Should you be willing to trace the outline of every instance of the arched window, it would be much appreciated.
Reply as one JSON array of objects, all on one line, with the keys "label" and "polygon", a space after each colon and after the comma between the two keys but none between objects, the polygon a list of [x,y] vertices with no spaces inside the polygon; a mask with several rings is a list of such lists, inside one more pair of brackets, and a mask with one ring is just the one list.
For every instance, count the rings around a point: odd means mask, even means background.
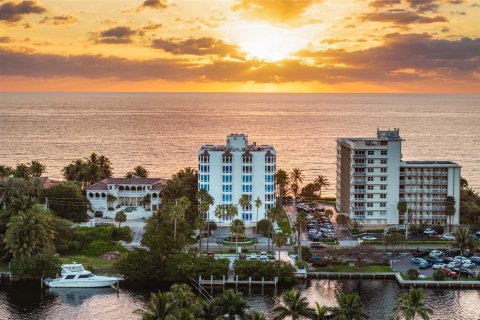
[{"label": "arched window", "polygon": [[222,162],[225,163],[232,163],[233,156],[229,151],[225,151],[227,152],[223,153],[222,158]]},{"label": "arched window", "polygon": [[101,197],[104,198],[106,197],[106,194],[105,193],[101,193]]},{"label": "arched window", "polygon": [[99,193],[95,193],[95,197],[98,198],[100,197],[100,194]]},{"label": "arched window", "polygon": [[152,198],[157,198],[158,197],[156,193],[153,193],[152,196]]},{"label": "arched window", "polygon": [[89,197],[92,198],[94,197],[94,194],[93,193],[89,193]]},{"label": "arched window", "polygon": [[123,186],[119,186],[118,190],[119,188],[119,191],[124,191],[125,190]]},{"label": "arched window", "polygon": [[130,191],[130,187],[128,186],[126,186],[125,189],[125,191]]},{"label": "arched window", "polygon": [[246,152],[242,155],[242,159],[243,163],[252,163],[253,155],[248,151]]}]

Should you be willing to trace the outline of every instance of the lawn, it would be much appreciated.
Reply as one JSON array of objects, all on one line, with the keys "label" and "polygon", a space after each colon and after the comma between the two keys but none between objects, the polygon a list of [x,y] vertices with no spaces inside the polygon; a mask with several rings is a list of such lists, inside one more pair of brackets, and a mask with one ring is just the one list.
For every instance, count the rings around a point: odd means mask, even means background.
[{"label": "lawn", "polygon": [[101,272],[108,272],[112,271],[112,267],[115,261],[113,260],[105,260],[99,257],[93,257],[82,255],[65,255],[60,257],[61,264],[75,263],[79,263],[83,264],[84,268],[89,269],[87,268],[92,268],[95,270],[90,270],[88,271]]},{"label": "lawn", "polygon": [[286,211],[282,209],[281,212],[281,214],[278,223],[279,227],[282,229],[282,233],[285,234],[289,235],[292,234],[292,229],[288,219]]},{"label": "lawn", "polygon": [[[351,273],[360,272],[393,272],[393,271],[389,266],[383,265],[369,265],[365,266],[362,270],[357,270],[357,268],[355,267],[350,266],[346,264],[334,264],[333,267],[333,272],[353,272]],[[309,270],[309,271],[320,272],[327,272],[332,270],[330,267],[321,267],[313,270]]]}]

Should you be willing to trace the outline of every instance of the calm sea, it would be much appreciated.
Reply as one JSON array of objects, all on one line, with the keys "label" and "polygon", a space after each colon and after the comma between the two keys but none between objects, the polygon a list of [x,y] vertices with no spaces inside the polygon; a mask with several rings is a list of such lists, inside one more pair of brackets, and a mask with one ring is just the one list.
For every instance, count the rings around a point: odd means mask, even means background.
[{"label": "calm sea", "polygon": [[[47,174],[53,178],[61,178],[61,168],[71,161],[95,152],[107,155],[113,162],[115,175],[121,176],[137,165],[143,165],[151,172],[151,176],[168,177],[183,167],[196,167],[196,152],[202,144],[224,144],[227,133],[238,132],[247,133],[251,142],[274,145],[278,153],[278,168],[289,169],[298,167],[304,170],[307,183],[320,174],[327,176],[331,182],[335,182],[336,145],[335,138],[340,137],[375,136],[377,128],[399,128],[404,142],[402,152],[405,160],[450,160],[458,162],[463,168],[462,174],[474,188],[480,188],[480,95],[414,95],[370,94],[261,94],[181,93],[0,93],[0,164],[13,165],[35,159],[47,165]],[[334,195],[333,185],[325,194]]]}]

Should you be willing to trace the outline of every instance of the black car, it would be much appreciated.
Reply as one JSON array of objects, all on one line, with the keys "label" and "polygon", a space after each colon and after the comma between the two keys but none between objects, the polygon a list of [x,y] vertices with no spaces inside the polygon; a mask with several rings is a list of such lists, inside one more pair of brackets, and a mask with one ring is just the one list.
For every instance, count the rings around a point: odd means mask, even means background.
[{"label": "black car", "polygon": [[433,257],[429,256],[425,258],[426,261],[431,263],[433,264],[438,263],[442,263],[443,261],[443,259],[437,257]]},{"label": "black car", "polygon": [[424,251],[418,250],[412,255],[415,257],[427,257],[429,255],[429,251]]},{"label": "black car", "polygon": [[448,264],[448,263],[456,261],[451,257],[444,257],[443,260],[443,262]]}]

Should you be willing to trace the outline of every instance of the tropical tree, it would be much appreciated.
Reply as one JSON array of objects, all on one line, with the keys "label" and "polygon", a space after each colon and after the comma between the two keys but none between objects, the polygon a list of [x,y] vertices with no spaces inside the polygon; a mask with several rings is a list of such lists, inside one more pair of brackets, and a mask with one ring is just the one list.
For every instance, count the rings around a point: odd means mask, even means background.
[{"label": "tropical tree", "polygon": [[182,196],[181,198],[177,200],[175,205],[173,205],[170,209],[171,218],[173,219],[174,223],[174,241],[176,240],[177,226],[177,225],[178,220],[183,220],[185,216],[185,212],[190,205],[190,201],[186,196]]},{"label": "tropical tree", "polygon": [[330,183],[326,177],[322,175],[319,175],[314,181],[314,185],[315,185],[317,190],[319,193],[319,197],[321,200],[322,189],[328,190],[328,188],[330,185]]},{"label": "tropical tree", "polygon": [[[281,212],[279,208],[280,207],[272,207],[268,209],[267,213],[267,217],[271,222],[270,226],[271,226],[270,234],[268,240],[268,247],[270,251],[270,240],[273,239],[273,230],[275,222],[278,222],[281,216]],[[273,250],[273,245],[272,247],[272,252]]]},{"label": "tropical tree", "polygon": [[213,303],[209,301],[201,301],[198,312],[198,319],[205,320],[215,320],[219,319],[220,315],[220,309],[217,303]]},{"label": "tropical tree", "polygon": [[115,221],[118,222],[118,228],[120,228],[121,224],[122,223],[126,221],[127,219],[127,217],[125,213],[126,212],[120,211],[116,213],[115,217]]},{"label": "tropical tree", "polygon": [[301,235],[303,231],[305,231],[308,222],[306,213],[302,211],[297,216],[297,218],[295,222],[294,227],[297,233],[297,250],[298,260],[302,260],[302,252]]},{"label": "tropical tree", "polygon": [[[199,210],[203,215],[203,216],[207,215],[207,238],[210,237],[210,208],[214,203],[215,202],[213,197],[209,194],[207,190],[203,189],[200,189],[197,193],[198,204],[198,208]],[[209,243],[208,238],[207,239],[207,252],[209,248]]]},{"label": "tropical tree", "polygon": [[352,293],[350,294],[339,294],[336,298],[338,306],[331,309],[332,314],[334,319],[343,320],[364,320],[369,319],[365,312],[363,304],[361,303],[359,295],[356,293]]},{"label": "tropical tree", "polygon": [[347,215],[341,214],[337,214],[336,218],[337,222],[337,232],[341,225],[344,226],[348,225],[350,219]]},{"label": "tropical tree", "polygon": [[462,190],[466,189],[468,186],[468,181],[463,177],[461,177],[460,181],[460,185]]},{"label": "tropical tree", "polygon": [[112,194],[108,193],[107,196],[107,203],[108,207],[113,207],[114,203],[114,202],[118,200],[118,198]]},{"label": "tropical tree", "polygon": [[248,306],[247,302],[246,302],[241,293],[236,293],[232,290],[228,288],[223,294],[216,298],[214,302],[219,308],[221,314],[226,314],[229,320],[235,320],[236,316],[244,317],[245,311]]},{"label": "tropical tree", "polygon": [[326,209],[325,212],[325,216],[329,219],[331,219],[332,218],[334,214],[333,210],[329,209]]},{"label": "tropical tree", "polygon": [[36,255],[47,249],[51,248],[53,239],[56,237],[51,222],[53,216],[49,210],[40,205],[36,205],[27,210],[19,212],[11,217],[7,225],[4,241],[7,249],[12,254],[14,258],[25,259]]},{"label": "tropical tree", "polygon": [[464,225],[460,225],[456,230],[454,233],[455,237],[455,238],[452,244],[453,247],[459,249],[461,252],[461,256],[463,256],[463,253],[468,249],[472,247],[475,247],[475,240],[470,233],[470,229],[469,227]]},{"label": "tropical tree", "polygon": [[87,161],[87,164],[99,166],[101,179],[107,178],[112,176],[112,164],[111,162],[106,156],[102,155],[99,156],[95,153],[93,153],[88,157],[84,159]]},{"label": "tropical tree", "polygon": [[226,217],[226,210],[223,205],[217,205],[214,210],[214,215],[218,220],[220,224],[220,220],[224,220]]},{"label": "tropical tree", "polygon": [[274,320],[282,320],[287,318],[291,318],[293,320],[297,320],[303,318],[310,318],[314,314],[315,310],[309,307],[308,300],[304,297],[301,296],[300,292],[295,289],[290,290],[286,291],[282,294],[282,304],[274,308],[273,312],[275,313]]},{"label": "tropical tree", "polygon": [[41,177],[44,172],[45,174],[46,168],[44,165],[37,161],[31,161],[30,165],[29,166],[29,172],[31,177]]},{"label": "tropical tree", "polygon": [[311,320],[324,320],[331,319],[330,310],[330,308],[321,305],[317,302],[316,301],[314,311],[312,315],[310,317]]},{"label": "tropical tree", "polygon": [[244,221],[243,221],[239,219],[234,219],[236,220],[233,220],[231,225],[230,228],[231,233],[235,235],[236,241],[236,250],[238,254],[238,235],[240,234],[242,235],[245,229],[245,226]]},{"label": "tropical tree", "polygon": [[451,196],[447,196],[445,200],[445,213],[448,217],[449,223],[449,232],[451,227],[452,222],[452,218],[454,215],[456,210],[455,207],[455,202],[456,204],[455,198]]},{"label": "tropical tree", "polygon": [[280,256],[281,248],[282,246],[286,245],[287,241],[287,235],[286,235],[282,233],[278,233],[273,236],[273,244],[275,244],[277,246],[278,250],[278,260],[280,260]]},{"label": "tropical tree", "polygon": [[259,233],[258,232],[258,213],[259,209],[262,205],[263,204],[260,198],[261,197],[257,197],[257,198],[254,202],[256,209],[256,215],[255,224],[256,222],[255,229],[255,234]]},{"label": "tropical tree", "polygon": [[287,187],[289,179],[288,174],[285,170],[281,169],[279,169],[276,174],[275,177],[275,181],[278,192],[280,199],[279,203],[281,204],[279,205],[283,205],[284,197],[286,196],[287,192]]},{"label": "tropical tree", "polygon": [[301,188],[300,194],[299,195],[304,198],[311,199],[312,199],[316,198],[315,191],[316,193],[317,189],[314,183],[308,183],[308,184]]},{"label": "tropical tree", "polygon": [[0,165],[0,178],[6,178],[12,175],[14,171],[11,167],[3,165]]},{"label": "tropical tree", "polygon": [[17,164],[13,174],[15,178],[29,179],[31,177],[31,173],[30,168],[28,165],[24,164],[20,163],[22,164]]},{"label": "tropical tree", "polygon": [[160,292],[156,293],[152,293],[150,301],[146,310],[141,311],[142,320],[172,320],[176,318],[177,307],[174,302],[173,295],[171,292]]},{"label": "tropical tree", "polygon": [[246,314],[245,314],[242,320],[267,320],[266,316],[262,313],[258,311],[255,310],[250,312]]},{"label": "tropical tree", "polygon": [[397,204],[397,209],[399,213],[399,215],[404,217],[405,231],[405,236],[407,239],[408,235],[408,221],[409,217],[404,215],[407,211],[407,203],[404,201],[399,201]]},{"label": "tropical tree", "polygon": [[202,250],[202,246],[203,234],[205,229],[207,225],[207,222],[203,215],[198,215],[194,223],[194,227],[199,231],[199,246],[200,250]]},{"label": "tropical tree", "polygon": [[239,202],[239,204],[242,209],[242,220],[245,221],[246,219],[246,210],[251,204],[250,196],[245,194],[244,194],[240,197]]},{"label": "tropical tree", "polygon": [[433,310],[426,305],[425,302],[426,296],[425,291],[421,288],[410,288],[409,292],[404,294],[398,299],[397,304],[394,310],[397,316],[401,316],[405,318],[405,320],[414,320],[417,315],[424,320],[429,320],[431,315],[433,315]]},{"label": "tropical tree", "polygon": [[148,178],[149,174],[149,171],[140,165],[134,168],[133,171],[127,172],[125,176],[127,178],[132,178],[136,177],[141,178]]}]

